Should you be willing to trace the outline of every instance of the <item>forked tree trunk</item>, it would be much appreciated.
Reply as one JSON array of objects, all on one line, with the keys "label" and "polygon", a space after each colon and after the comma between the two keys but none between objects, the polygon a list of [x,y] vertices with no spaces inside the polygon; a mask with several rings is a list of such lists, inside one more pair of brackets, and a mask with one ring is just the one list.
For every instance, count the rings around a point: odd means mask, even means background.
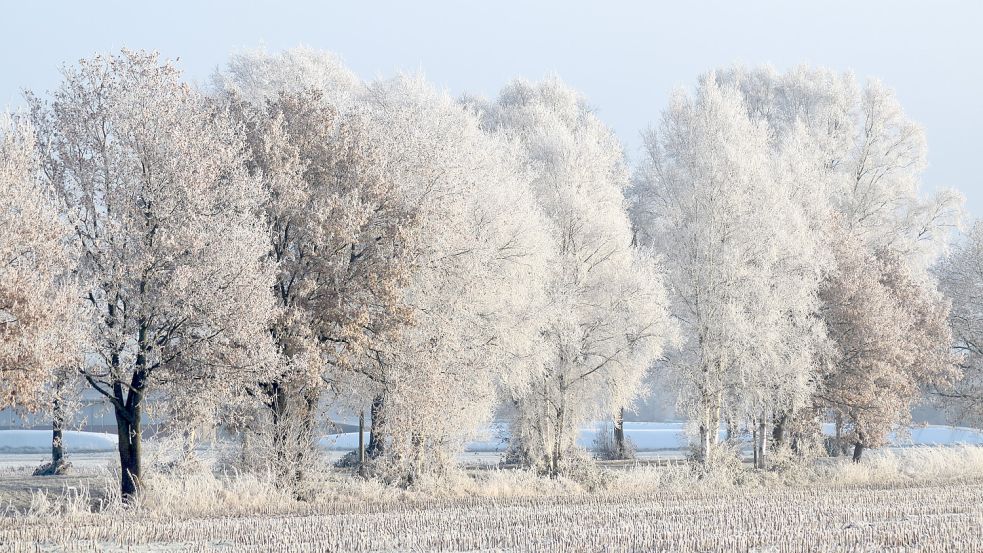
[{"label": "forked tree trunk", "polygon": [[129,390],[124,399],[123,389],[124,383],[116,382],[113,391],[116,401],[114,408],[116,416],[121,473],[121,497],[125,505],[133,503],[141,488],[142,476],[142,404],[150,375],[144,370],[146,357],[140,352],[136,360],[137,367],[128,385]]}]

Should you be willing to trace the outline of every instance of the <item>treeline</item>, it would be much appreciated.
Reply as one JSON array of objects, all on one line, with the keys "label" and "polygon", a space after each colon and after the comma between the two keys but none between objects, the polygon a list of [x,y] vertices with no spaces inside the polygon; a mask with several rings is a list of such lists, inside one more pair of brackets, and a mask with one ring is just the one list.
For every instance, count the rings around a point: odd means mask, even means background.
[{"label": "treeline", "polygon": [[28,409],[52,407],[57,421],[68,390],[86,385],[99,392],[116,414],[124,499],[141,489],[142,425],[149,396],[188,448],[201,429],[221,425],[242,439],[242,462],[273,468],[285,486],[301,481],[312,460],[320,406],[370,411],[371,435],[362,474],[409,485],[422,476],[441,476],[465,443],[499,414],[511,420],[509,459],[551,475],[570,474],[581,458],[576,430],[592,420],[615,419],[653,382],[672,387],[692,427],[697,461],[711,468],[733,452],[720,433],[754,435],[757,465],[765,467],[765,451],[774,445],[808,456],[821,443],[820,423],[834,421],[840,444],[853,444],[856,457],[909,420],[911,407],[929,390],[972,414],[980,388],[972,335],[983,279],[980,231],[960,243],[944,264],[942,288],[959,300],[957,308],[942,294],[935,265],[959,224],[962,198],[954,192],[919,195],[920,173],[925,164],[925,139],[892,94],[876,81],[861,85],[852,75],[802,67],[783,74],[768,68],[710,71],[692,91],[675,93],[659,124],[646,133],[641,163],[628,167],[621,145],[580,96],[554,77],[535,83],[516,79],[494,99],[453,99],[415,75],[363,83],[330,54],[298,48],[273,55],[261,51],[234,55],[206,86],[195,89],[155,53],[124,51],[65,66],[61,85],[47,94],[27,94],[29,110],[4,119],[0,144],[0,402]]}]

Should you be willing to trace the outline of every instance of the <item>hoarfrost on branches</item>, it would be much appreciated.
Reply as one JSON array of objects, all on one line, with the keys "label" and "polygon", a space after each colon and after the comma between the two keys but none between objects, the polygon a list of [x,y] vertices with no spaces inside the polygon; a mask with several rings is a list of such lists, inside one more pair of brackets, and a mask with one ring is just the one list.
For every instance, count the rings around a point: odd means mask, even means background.
[{"label": "hoarfrost on branches", "polygon": [[71,251],[67,241],[70,230],[59,218],[54,202],[39,180],[34,130],[25,118],[0,115],[0,406],[15,406],[31,409],[36,408],[40,393],[56,372],[65,366],[79,363],[83,335],[76,306],[78,293],[72,274]]},{"label": "hoarfrost on branches", "polygon": [[58,200],[59,216],[72,227],[77,270],[84,285],[84,308],[93,338],[86,362],[80,369],[91,386],[113,406],[119,434],[123,497],[131,500],[139,488],[141,473],[142,412],[148,393],[163,393],[172,387],[181,394],[209,400],[234,392],[268,368],[271,350],[266,320],[275,309],[270,291],[271,271],[265,262],[267,235],[261,211],[264,193],[259,181],[245,173],[242,140],[224,112],[210,108],[205,99],[180,80],[179,71],[150,53],[124,50],[121,54],[89,58],[63,69],[63,81],[47,101],[30,97],[46,181]]},{"label": "hoarfrost on branches", "polygon": [[514,139],[521,147],[533,173],[534,200],[547,218],[552,241],[545,253],[549,271],[538,330],[540,352],[525,374],[505,382],[505,390],[515,412],[512,430],[512,448],[521,461],[555,475],[566,470],[568,458],[575,452],[577,428],[598,418],[614,418],[639,395],[647,370],[675,331],[668,318],[660,265],[649,253],[634,249],[624,196],[629,177],[619,142],[587,107],[582,97],[553,77],[540,83],[514,81],[506,87],[494,104],[475,103],[474,109],[483,111],[488,129]]}]

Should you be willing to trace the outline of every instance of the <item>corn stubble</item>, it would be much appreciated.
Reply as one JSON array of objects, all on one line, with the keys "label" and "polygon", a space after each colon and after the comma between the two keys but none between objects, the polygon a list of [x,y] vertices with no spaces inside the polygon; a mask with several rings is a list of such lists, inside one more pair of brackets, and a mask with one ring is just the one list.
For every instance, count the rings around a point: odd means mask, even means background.
[{"label": "corn stubble", "polygon": [[669,491],[643,494],[591,495],[545,498],[467,498],[396,503],[354,503],[323,506],[313,513],[289,515],[192,518],[175,517],[149,512],[136,512],[121,516],[84,514],[60,517],[32,516],[6,519],[0,527],[0,544],[9,551],[65,550],[72,551],[138,550],[169,545],[184,550],[266,551],[272,549],[298,551],[419,551],[525,550],[548,551],[862,551],[918,551],[935,552],[983,550],[983,481],[961,483],[847,487],[836,489],[763,488],[702,491]]}]

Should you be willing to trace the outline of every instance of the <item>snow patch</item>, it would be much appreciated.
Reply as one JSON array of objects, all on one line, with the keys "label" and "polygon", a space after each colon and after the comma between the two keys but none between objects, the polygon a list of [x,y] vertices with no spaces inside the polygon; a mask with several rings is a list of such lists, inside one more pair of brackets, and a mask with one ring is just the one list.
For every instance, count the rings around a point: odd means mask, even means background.
[{"label": "snow patch", "polygon": [[[624,427],[626,436],[634,442],[637,451],[670,451],[684,449],[688,444],[683,423],[657,422],[625,422]],[[899,447],[908,446],[946,446],[962,444],[983,445],[983,431],[971,428],[931,425],[923,427],[914,427],[909,430],[910,438],[898,433],[892,433],[889,438],[891,446]],[[495,423],[485,433],[486,438],[469,442],[464,449],[469,452],[493,452],[504,451],[507,447],[507,424]],[[320,441],[320,447],[329,450],[354,450],[358,446],[358,432],[325,435]],[[600,425],[580,429],[577,442],[582,447],[591,450]],[[833,424],[824,425],[824,433],[834,435]],[[721,430],[721,439],[725,438],[725,432]],[[366,433],[365,442],[369,441]]]},{"label": "snow patch", "polygon": [[[0,454],[50,454],[52,445],[52,432],[48,430],[0,430]],[[63,442],[67,453],[80,453],[113,451],[117,450],[118,438],[113,434],[76,431],[63,431]]]}]

